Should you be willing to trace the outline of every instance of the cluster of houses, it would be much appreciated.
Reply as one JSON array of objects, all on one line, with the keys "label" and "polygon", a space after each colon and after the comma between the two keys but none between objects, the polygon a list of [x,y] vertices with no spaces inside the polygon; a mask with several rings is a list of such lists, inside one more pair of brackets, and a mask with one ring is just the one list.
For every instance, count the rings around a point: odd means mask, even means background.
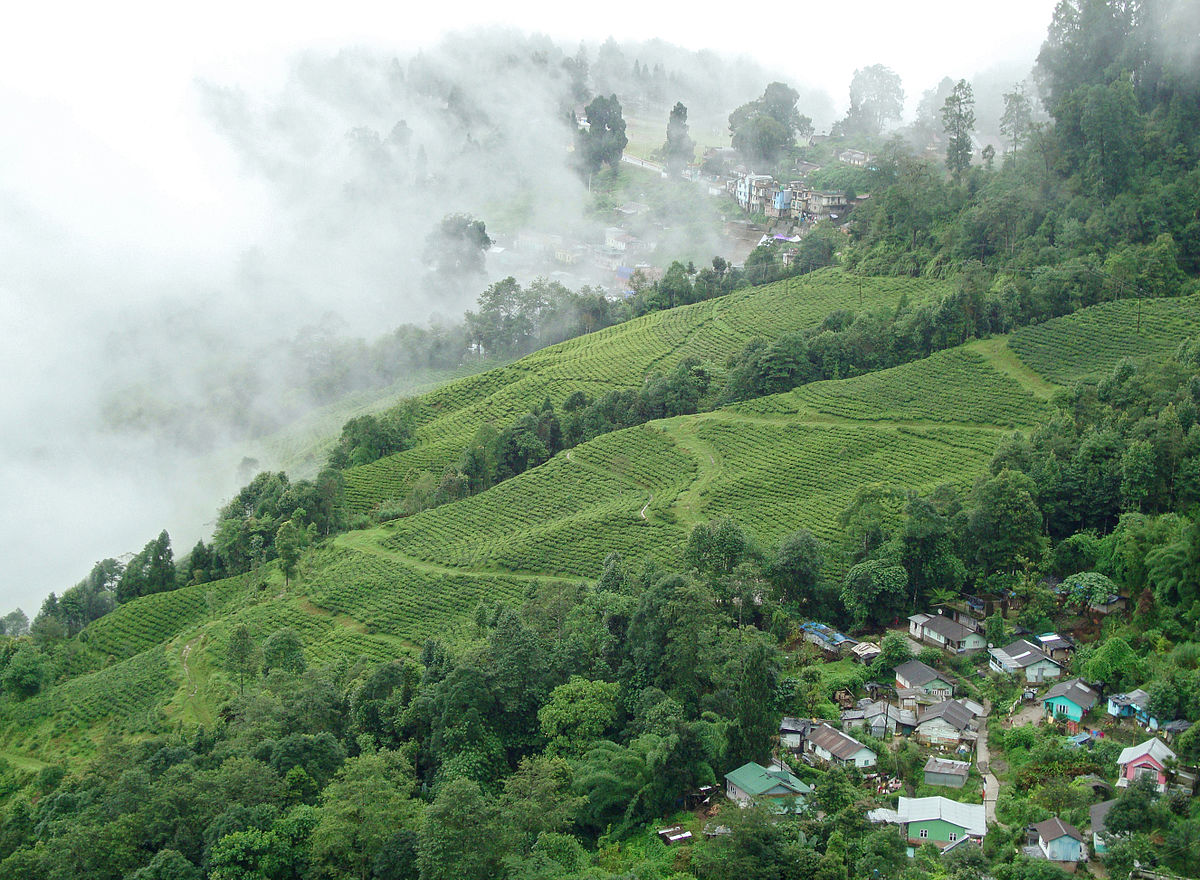
[{"label": "cluster of houses", "polygon": [[845,192],[814,189],[800,179],[781,184],[770,175],[739,171],[726,179],[725,190],[746,213],[803,222],[824,219],[838,219],[848,208],[849,202]]},{"label": "cluster of houses", "polygon": [[[1057,633],[1026,634],[1001,647],[988,644],[980,621],[966,612],[943,606],[932,613],[908,617],[908,636],[914,641],[937,648],[951,656],[986,651],[989,668],[1026,685],[1026,699],[1033,699],[1035,685],[1046,685],[1039,700],[1044,717],[1066,725],[1068,745],[1085,749],[1106,733],[1084,725],[1098,713],[1131,721],[1157,735],[1122,750],[1117,760],[1117,790],[1141,779],[1149,779],[1159,791],[1195,792],[1198,772],[1181,766],[1169,744],[1191,725],[1175,720],[1161,725],[1150,711],[1150,696],[1142,689],[1106,695],[1103,684],[1064,676],[1076,647],[1071,639]],[[875,740],[906,736],[933,750],[922,769],[925,786],[962,790],[971,783],[971,759],[984,718],[984,707],[968,698],[956,695],[956,678],[914,658],[894,668],[894,701],[890,686],[867,682],[868,697],[854,701],[850,694],[839,693],[841,728],[824,720],[784,717],[779,730],[780,747],[811,766],[852,766],[866,772],[877,765],[876,751],[853,735],[861,730]],[[945,852],[969,842],[980,843],[988,831],[986,806],[940,797],[899,797],[896,809],[876,809],[867,814],[871,822],[896,824],[912,855],[916,847],[932,844]],[[1090,850],[1103,855],[1113,836],[1104,824],[1115,798],[1098,803],[1090,809],[1090,842],[1084,832],[1057,816],[1028,827],[1024,853],[1066,866],[1088,859]],[[767,769],[750,763],[726,776],[728,796],[743,806],[763,797],[779,805],[780,811],[799,812],[812,789],[779,762]],[[818,622],[801,627],[804,638],[834,657],[875,658],[880,650],[872,643],[858,641]],[[1096,776],[1094,784],[1112,794],[1113,786]],[[900,785],[881,784],[879,792],[892,792]]]}]

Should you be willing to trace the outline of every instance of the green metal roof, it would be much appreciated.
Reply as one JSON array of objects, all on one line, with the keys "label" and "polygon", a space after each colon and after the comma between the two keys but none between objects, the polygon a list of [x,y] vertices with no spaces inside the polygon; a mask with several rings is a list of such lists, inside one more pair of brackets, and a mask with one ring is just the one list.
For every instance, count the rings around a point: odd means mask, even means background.
[{"label": "green metal roof", "polygon": [[813,789],[787,770],[769,770],[754,762],[749,762],[725,775],[726,780],[751,796],[760,796],[778,787],[782,787],[797,795],[809,794]]}]

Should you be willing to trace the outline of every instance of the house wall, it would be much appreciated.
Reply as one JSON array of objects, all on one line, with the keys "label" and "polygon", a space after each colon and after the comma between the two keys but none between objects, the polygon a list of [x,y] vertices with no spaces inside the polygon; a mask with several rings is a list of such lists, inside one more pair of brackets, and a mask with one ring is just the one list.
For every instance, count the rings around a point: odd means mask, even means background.
[{"label": "house wall", "polygon": [[935,719],[919,725],[916,730],[916,735],[919,741],[935,744],[958,744],[963,739],[960,731],[940,719]]},{"label": "house wall", "polygon": [[876,765],[876,756],[871,750],[864,748],[852,756],[851,762],[858,767],[869,767]]},{"label": "house wall", "polygon": [[1049,661],[1040,660],[1024,668],[1026,681],[1031,682],[1037,682],[1059,678],[1061,675],[1061,668],[1056,664]]},{"label": "house wall", "polygon": [[964,640],[964,650],[969,651],[982,650],[987,647],[986,638],[978,633],[970,633]]},{"label": "house wall", "polygon": [[801,747],[803,743],[801,735],[797,733],[780,734],[780,741],[782,746],[789,749],[797,749]]},{"label": "house wall", "polygon": [[1054,861],[1075,862],[1081,860],[1081,844],[1066,834],[1051,841],[1046,841],[1039,839],[1039,846],[1048,859]]},{"label": "house wall", "polygon": [[[908,823],[907,836],[910,841],[919,844],[931,842],[942,846],[955,841],[965,835],[965,830],[961,827],[941,819],[932,819]],[[949,840],[952,833],[956,835],[954,841]],[[926,837],[921,836],[922,829],[927,833]]]},{"label": "house wall", "polygon": [[1139,768],[1148,768],[1154,772],[1157,783],[1161,785],[1166,783],[1166,777],[1161,765],[1148,755],[1144,755],[1128,763],[1123,769],[1122,776],[1127,780],[1132,781],[1138,777]]},{"label": "house wall", "polygon": [[727,796],[731,799],[743,806],[748,805],[753,801],[750,795],[730,781],[727,780]]},{"label": "house wall", "polygon": [[1056,697],[1044,701],[1044,707],[1046,712],[1052,714],[1056,717],[1065,717],[1075,721],[1081,721],[1083,713],[1082,708],[1063,697]]},{"label": "house wall", "polygon": [[924,777],[925,783],[929,785],[944,786],[959,789],[963,788],[966,781],[966,777],[950,774],[930,772],[925,772]]}]

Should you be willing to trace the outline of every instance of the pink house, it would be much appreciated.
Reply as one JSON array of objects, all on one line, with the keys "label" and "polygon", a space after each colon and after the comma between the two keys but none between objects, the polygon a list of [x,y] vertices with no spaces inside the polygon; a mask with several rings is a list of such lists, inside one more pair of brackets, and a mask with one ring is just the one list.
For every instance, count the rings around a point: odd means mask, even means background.
[{"label": "pink house", "polygon": [[1165,771],[1167,762],[1176,759],[1176,754],[1157,738],[1153,738],[1138,745],[1129,747],[1123,750],[1118,759],[1120,774],[1117,785],[1121,787],[1127,786],[1135,779],[1145,776],[1153,776],[1160,791],[1164,791],[1167,779]]}]

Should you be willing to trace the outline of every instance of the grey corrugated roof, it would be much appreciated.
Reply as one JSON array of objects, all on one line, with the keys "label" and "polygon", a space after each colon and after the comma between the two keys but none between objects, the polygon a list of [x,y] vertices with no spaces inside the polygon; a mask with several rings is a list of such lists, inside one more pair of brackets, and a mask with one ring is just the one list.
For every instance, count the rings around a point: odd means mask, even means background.
[{"label": "grey corrugated roof", "polygon": [[949,682],[946,676],[919,660],[912,659],[896,667],[894,671],[896,675],[902,677],[916,688],[938,679]]},{"label": "grey corrugated roof", "polygon": [[986,813],[983,805],[962,803],[938,796],[919,798],[909,798],[902,796],[898,799],[897,813],[899,822],[906,823],[936,819],[940,819],[963,828],[968,834],[981,837],[986,834]]},{"label": "grey corrugated roof", "polygon": [[848,759],[856,753],[866,748],[862,743],[844,733],[833,728],[826,724],[822,724],[814,729],[808,736],[808,741],[821,748],[838,758],[844,760]]},{"label": "grey corrugated roof", "polygon": [[1061,682],[1053,686],[1043,699],[1047,700],[1058,697],[1070,700],[1086,712],[1092,708],[1098,698],[1098,694],[1083,683],[1081,679],[1076,678],[1067,681]]},{"label": "grey corrugated roof", "polygon": [[968,729],[971,721],[975,718],[974,714],[957,700],[947,700],[929,707],[918,716],[918,727],[926,722],[940,718],[956,729],[962,731]]},{"label": "grey corrugated roof", "polygon": [[1001,649],[993,649],[994,653],[1003,655],[1003,660],[1009,665],[1019,668],[1024,668],[1042,660],[1050,662],[1057,666],[1060,665],[1047,655],[1038,647],[1024,639],[1020,639]]},{"label": "grey corrugated roof", "polygon": [[936,773],[961,776],[965,779],[969,774],[970,763],[957,761],[942,758],[935,756],[931,756],[922,770],[927,773]]},{"label": "grey corrugated roof", "polygon": [[1112,799],[1094,805],[1089,809],[1090,825],[1093,833],[1106,834],[1107,830],[1104,823],[1108,814],[1112,807],[1117,801],[1117,799]]},{"label": "grey corrugated roof", "polygon": [[923,628],[935,632],[950,641],[961,641],[974,631],[965,626],[943,615],[935,615],[923,624]]}]

